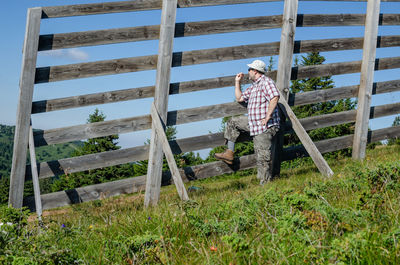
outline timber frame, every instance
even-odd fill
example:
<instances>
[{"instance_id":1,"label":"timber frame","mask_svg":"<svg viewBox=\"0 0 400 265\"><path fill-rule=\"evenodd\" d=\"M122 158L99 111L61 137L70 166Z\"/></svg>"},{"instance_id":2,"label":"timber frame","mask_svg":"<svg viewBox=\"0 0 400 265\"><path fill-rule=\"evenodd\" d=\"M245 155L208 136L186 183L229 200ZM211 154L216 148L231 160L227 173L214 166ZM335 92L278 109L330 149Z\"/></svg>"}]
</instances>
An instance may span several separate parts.
<instances>
[{"instance_id":1,"label":"timber frame","mask_svg":"<svg viewBox=\"0 0 400 265\"><path fill-rule=\"evenodd\" d=\"M278 70L270 72L269 76L275 80L282 93L280 104L290 120L284 126L284 133L296 133L304 145L284 149L280 157L284 161L309 154L322 174L328 176L334 174L320 154L353 146L353 158L363 160L367 143L400 136L400 126L368 131L369 119L400 113L400 102L370 108L371 95L400 91L400 79L373 83L373 71L400 68L400 57L375 58L377 48L400 46L400 35L377 36L378 26L400 26L400 14L380 14L380 0L367 0L367 14L334 14L330 15L308 14L297 14L298 0L285 0L283 15L177 23L175 17L177 8L271 2L272 0L138 0L92 4L32 8L28 10L20 85L20 97L18 105L10 186L9 204L17 208L26 205L40 214L42 210L127 193L145 190L145 206L156 205L159 197L160 187L163 183L170 183L173 178L182 199L188 199L184 185L175 177L180 176L184 182L255 167L254 155L241 157L237 166L231 168L222 162L216 162L185 168L178 170L170 160L171 172L162 172L160 166L164 152L169 159L174 154L221 146L224 140L221 133L217 133L174 140L167 144L160 129L166 125L176 125L246 113L246 108L235 102L173 111L168 111L168 95L232 86L234 75L175 83L170 83L170 67L175 67L279 55ZM46 112L139 99L154 97L154 104L147 115L33 132L30 122L31 116ZM31 102L35 84L149 70L157 70L155 86L134 88ZM39 51L149 40L159 39L159 54L154 55L45 67L36 67L36 58ZM40 20L59 17L78 16L151 10L162 9L161 25L67 33L40 35ZM35 147L142 130L152 128L151 144L107 152L35 164ZM49 177L138 161L149 159L148 175L48 194L40 195L38 180ZM281 41L276 42L180 52L175 54L172 49L174 38L274 28L281 28ZM360 85L347 86L320 91L290 94L289 87L291 80L340 74L361 73ZM349 50L363 49L362 61L343 62L311 66L292 67L293 54L315 51L323 52ZM345 38L295 41L296 27L351 26L365 26L364 38ZM312 117L298 120L289 107L354 97L358 97L359 109ZM356 122L356 134L313 143L306 132L313 129ZM34 180L35 198L23 198L24 182L32 178ZM28 145L33 165L26 166L26 157Z\"/></svg>"}]
</instances>

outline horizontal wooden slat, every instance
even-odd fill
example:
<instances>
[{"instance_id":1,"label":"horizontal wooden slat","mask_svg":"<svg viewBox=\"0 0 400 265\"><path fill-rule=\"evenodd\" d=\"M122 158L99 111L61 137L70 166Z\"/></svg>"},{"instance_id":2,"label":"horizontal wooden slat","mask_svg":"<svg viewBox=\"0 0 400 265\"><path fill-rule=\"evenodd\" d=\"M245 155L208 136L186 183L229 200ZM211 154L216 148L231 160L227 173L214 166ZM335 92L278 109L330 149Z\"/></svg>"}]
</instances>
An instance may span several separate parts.
<instances>
[{"instance_id":1,"label":"horizontal wooden slat","mask_svg":"<svg viewBox=\"0 0 400 265\"><path fill-rule=\"evenodd\" d=\"M107 152L63 159L56 161L45 162L38 164L39 178L47 178L53 176L78 172L88 170L134 162L148 159L148 145L116 150ZM223 145L224 141L222 132L207 135L192 137L171 141L169 143L174 154L178 154ZM27 180L30 179L30 170L27 170Z\"/></svg>"},{"instance_id":2,"label":"horizontal wooden slat","mask_svg":"<svg viewBox=\"0 0 400 265\"><path fill-rule=\"evenodd\" d=\"M55 6L43 7L43 11L42 18L52 18L72 16L92 15L99 14L117 13L148 10L161 9L161 0L137 0L133 1L109 2L102 3L59 6ZM275 2L278 0L198 0L194 1L188 0L178 0L178 7L182 8L191 7L224 5L239 4L252 3L269 2ZM364 2L368 0L324 0L328 2L333 1L360 2ZM397 2L400 0L382 0L382 2ZM315 0L299 0L302 1L317 1Z\"/></svg>"},{"instance_id":3,"label":"horizontal wooden slat","mask_svg":"<svg viewBox=\"0 0 400 265\"><path fill-rule=\"evenodd\" d=\"M94 185L78 188L71 190L58 192L47 194L41 196L43 209L48 209L88 201L100 199L108 197L137 192L145 190L145 184L146 176L142 176L132 178ZM240 157L235 165L229 166L225 163L220 161L199 165L182 169L181 174L184 180L188 181L207 178L215 176L255 167L255 158L253 154L248 156ZM326 153L346 148L352 146L353 135L346 136L320 141L315 143L321 153ZM400 126L376 130L369 133L368 142L374 142L400 136ZM299 156L303 156L307 154L305 150L301 145L296 147L286 148L283 154L283 160L289 160ZM35 210L33 197L27 197L24 204L34 211ZM163 185L167 185L171 183L171 176L167 172L163 174Z\"/></svg>"},{"instance_id":4,"label":"horizontal wooden slat","mask_svg":"<svg viewBox=\"0 0 400 265\"><path fill-rule=\"evenodd\" d=\"M291 94L289 100L290 106L298 106L329 101L332 100L337 100L355 97L357 97L358 93L358 84L353 86L348 86L329 89L313 91L301 93ZM400 80L390 80L392 81L378 82L373 84L373 94L379 94L400 91Z\"/></svg>"},{"instance_id":5,"label":"horizontal wooden slat","mask_svg":"<svg viewBox=\"0 0 400 265\"><path fill-rule=\"evenodd\" d=\"M154 95L154 86L147 87L135 88L99 93L55 99L53 99L33 102L32 113L38 113L86 106L109 103L151 97ZM233 85L234 76L226 76L224 77L212 78L200 80L172 83L170 86L170 94L177 94L198 91L229 86ZM244 82L249 82L247 78Z\"/></svg>"},{"instance_id":6,"label":"horizontal wooden slat","mask_svg":"<svg viewBox=\"0 0 400 265\"><path fill-rule=\"evenodd\" d=\"M39 41L39 51L88 46L129 42L158 39L159 35L159 25L124 28L67 33L41 35ZM175 37L194 36L222 33L256 30L264 29L279 28L281 24L281 15L269 16L228 19L196 22L176 23L175 28Z\"/></svg>"},{"instance_id":7,"label":"horizontal wooden slat","mask_svg":"<svg viewBox=\"0 0 400 265\"><path fill-rule=\"evenodd\" d=\"M94 4L85 4L75 5L59 6L43 7L43 13L42 18L51 18L73 16L91 15L100 14L116 13L138 11L148 10L161 9L161 0L137 0L133 1L109 2ZM189 7L211 6L222 5L239 4L248 3L271 2L278 1L276 0L198 0L194 1L188 0L178 0L178 7L182 8Z\"/></svg>"},{"instance_id":8,"label":"horizontal wooden slat","mask_svg":"<svg viewBox=\"0 0 400 265\"><path fill-rule=\"evenodd\" d=\"M39 177L44 178L62 174L71 173L103 167L116 165L148 159L148 145L137 147L117 150L103 153L94 154L48 162L38 164ZM224 141L222 132L208 135L186 138L170 142L171 148L174 154L177 154L204 149L223 145ZM356 112L355 110L317 116L301 119L300 122L306 130L310 130L332 126L346 123L355 122ZM373 107L371 109L371 119L385 116L400 113L400 103L391 104ZM248 139L244 135L244 140ZM27 170L28 174L31 170ZM285 130L290 130L290 127Z\"/></svg>"},{"instance_id":9,"label":"horizontal wooden slat","mask_svg":"<svg viewBox=\"0 0 400 265\"><path fill-rule=\"evenodd\" d=\"M74 79L107 75L124 73L155 69L157 62L157 55L152 55L150 56L145 56L101 61L85 63L64 65L60 66L42 67L36 69L35 83L41 83Z\"/></svg>"},{"instance_id":10,"label":"horizontal wooden slat","mask_svg":"<svg viewBox=\"0 0 400 265\"><path fill-rule=\"evenodd\" d=\"M146 26L88 31L41 35L39 39L39 51L78 47L120 43L158 39L159 33L159 25ZM234 32L279 28L281 27L282 19L282 15L275 15L273 16L266 16L239 18L196 22L176 23L175 28L175 37L194 36ZM365 15L361 14L325 14L321 15L317 14L307 14L303 15L298 15L297 24L302 27L341 26L345 26L364 25ZM400 25L400 14L383 14L380 25Z\"/></svg>"},{"instance_id":11,"label":"horizontal wooden slat","mask_svg":"<svg viewBox=\"0 0 400 265\"><path fill-rule=\"evenodd\" d=\"M106 75L134 72L155 69L157 59L156 55L126 58L93 62L36 68L36 74L35 83L42 83ZM180 52L174 52L172 66L174 67L235 60L265 56L270 56L279 54L279 42L266 43L230 47ZM300 53L316 51L336 51L362 48L362 38L347 38L345 39L331 39L313 40L295 41L294 53ZM400 36L380 37L379 47L399 46L400 42ZM358 67L348 65L349 68L340 67L345 74L348 69L348 71L354 71ZM296 68L292 71L295 76L297 70ZM384 58L385 63L390 59ZM324 67L330 67L327 63ZM311 66L315 68L320 66Z\"/></svg>"},{"instance_id":12,"label":"horizontal wooden slat","mask_svg":"<svg viewBox=\"0 0 400 265\"><path fill-rule=\"evenodd\" d=\"M303 66L296 67L292 68L291 80L302 79L306 78L326 76L346 74L355 73L360 72L361 65L361 61L354 61L350 62L340 63L325 64L321 65ZM375 70L384 70L391 69L400 68L400 57L393 57L389 58L384 58L376 59Z\"/></svg>"},{"instance_id":13,"label":"horizontal wooden slat","mask_svg":"<svg viewBox=\"0 0 400 265\"><path fill-rule=\"evenodd\" d=\"M116 134L125 133L141 130L150 129L151 123L150 115L145 115L136 117L86 124L42 131L38 131L34 132L35 144L36 147L44 145L67 142ZM231 115L242 114L246 112L246 107L240 104L232 102L218 105L207 106L176 111L172 111L168 112L168 116L167 125L176 125L191 122L218 118Z\"/></svg>"},{"instance_id":14,"label":"horizontal wooden slat","mask_svg":"<svg viewBox=\"0 0 400 265\"><path fill-rule=\"evenodd\" d=\"M356 110L352 110L346 111L341 112L310 117L301 119L300 121L303 126L307 131L325 127L334 126L347 123L355 122L356 116ZM372 119L400 113L400 103L394 103L392 104L383 105L379 106L375 106L370 108L370 119Z\"/></svg>"}]
</instances>

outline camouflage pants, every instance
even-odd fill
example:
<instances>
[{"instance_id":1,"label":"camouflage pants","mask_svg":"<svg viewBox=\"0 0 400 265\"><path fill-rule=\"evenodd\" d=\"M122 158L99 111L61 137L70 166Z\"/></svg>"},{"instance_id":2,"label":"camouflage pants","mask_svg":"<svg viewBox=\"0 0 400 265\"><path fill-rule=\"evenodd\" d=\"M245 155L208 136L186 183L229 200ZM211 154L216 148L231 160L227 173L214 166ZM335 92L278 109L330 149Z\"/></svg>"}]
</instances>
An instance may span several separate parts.
<instances>
[{"instance_id":1,"label":"camouflage pants","mask_svg":"<svg viewBox=\"0 0 400 265\"><path fill-rule=\"evenodd\" d=\"M279 130L279 128L275 126L269 128L261 134L253 136L254 150L256 155L257 161L257 177L262 184L269 181L272 176L272 163L271 150L272 142L273 138ZM248 117L243 115L241 116L232 117L227 123L224 134L225 139L235 143L241 132L249 132Z\"/></svg>"}]
</instances>

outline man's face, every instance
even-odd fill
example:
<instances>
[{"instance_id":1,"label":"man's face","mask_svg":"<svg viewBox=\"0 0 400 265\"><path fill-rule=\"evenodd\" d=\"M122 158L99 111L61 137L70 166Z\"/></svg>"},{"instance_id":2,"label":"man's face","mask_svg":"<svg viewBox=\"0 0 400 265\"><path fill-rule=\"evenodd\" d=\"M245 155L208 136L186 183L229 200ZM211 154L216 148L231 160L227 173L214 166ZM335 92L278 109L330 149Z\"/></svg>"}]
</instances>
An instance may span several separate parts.
<instances>
[{"instance_id":1,"label":"man's face","mask_svg":"<svg viewBox=\"0 0 400 265\"><path fill-rule=\"evenodd\" d=\"M249 78L250 80L255 81L256 77L255 79L257 71L251 68L248 69Z\"/></svg>"}]
</instances>

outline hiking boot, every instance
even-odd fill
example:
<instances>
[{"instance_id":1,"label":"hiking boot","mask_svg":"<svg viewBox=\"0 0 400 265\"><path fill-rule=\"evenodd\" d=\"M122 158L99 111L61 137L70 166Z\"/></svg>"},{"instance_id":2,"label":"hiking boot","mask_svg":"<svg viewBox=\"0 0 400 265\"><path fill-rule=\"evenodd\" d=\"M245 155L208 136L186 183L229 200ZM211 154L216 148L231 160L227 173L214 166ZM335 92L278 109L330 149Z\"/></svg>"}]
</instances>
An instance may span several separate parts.
<instances>
[{"instance_id":1,"label":"hiking boot","mask_svg":"<svg viewBox=\"0 0 400 265\"><path fill-rule=\"evenodd\" d=\"M232 165L233 163L234 156L234 152L232 150L228 149L225 152L221 153L215 153L214 156L217 159L223 161L228 164Z\"/></svg>"}]
</instances>

